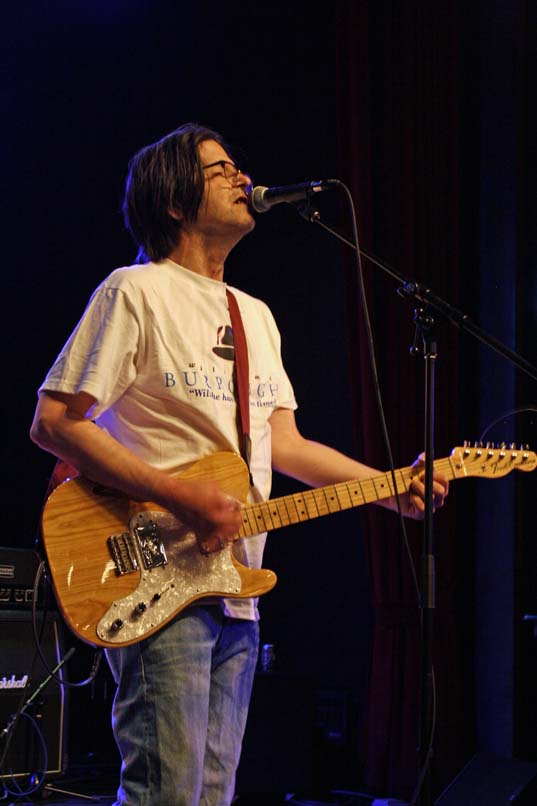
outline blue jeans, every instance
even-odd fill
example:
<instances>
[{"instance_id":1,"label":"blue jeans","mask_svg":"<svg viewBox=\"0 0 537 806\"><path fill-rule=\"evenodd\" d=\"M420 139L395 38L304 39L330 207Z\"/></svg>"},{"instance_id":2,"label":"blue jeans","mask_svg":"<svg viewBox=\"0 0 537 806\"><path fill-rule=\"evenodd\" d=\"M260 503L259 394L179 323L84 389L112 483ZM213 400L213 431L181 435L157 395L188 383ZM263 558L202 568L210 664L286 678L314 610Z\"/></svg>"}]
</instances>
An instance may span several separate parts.
<instances>
[{"instance_id":1,"label":"blue jeans","mask_svg":"<svg viewBox=\"0 0 537 806\"><path fill-rule=\"evenodd\" d=\"M258 653L259 631L257 622L227 618L218 605L190 607L156 634L132 646L106 651L107 658L118 687L113 705L113 729L122 760L121 777L116 806L230 806L234 793L235 774L238 764Z\"/></svg>"}]
</instances>

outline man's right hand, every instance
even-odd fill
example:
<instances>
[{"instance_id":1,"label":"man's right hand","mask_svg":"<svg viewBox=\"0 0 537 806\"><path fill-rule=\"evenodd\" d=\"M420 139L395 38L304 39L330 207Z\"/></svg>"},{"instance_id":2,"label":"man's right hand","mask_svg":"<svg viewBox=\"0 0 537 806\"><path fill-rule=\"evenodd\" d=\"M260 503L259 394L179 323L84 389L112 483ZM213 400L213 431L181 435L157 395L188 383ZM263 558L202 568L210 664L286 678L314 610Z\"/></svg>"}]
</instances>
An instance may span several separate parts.
<instances>
[{"instance_id":1,"label":"man's right hand","mask_svg":"<svg viewBox=\"0 0 537 806\"><path fill-rule=\"evenodd\" d=\"M95 402L94 398L83 392L72 395L45 391L40 396L31 432L32 439L44 449L72 464L84 475L105 486L120 490L133 500L154 502L164 507L196 532L201 550L207 553L221 550L235 539L242 524L240 501L222 491L215 482L177 479L150 466L89 419L88 412Z\"/></svg>"},{"instance_id":2,"label":"man's right hand","mask_svg":"<svg viewBox=\"0 0 537 806\"><path fill-rule=\"evenodd\" d=\"M196 533L201 552L206 554L222 550L237 539L237 534L242 525L241 502L237 499L223 492L215 482L210 482L190 480L177 480L177 499L168 503L168 509Z\"/></svg>"}]
</instances>

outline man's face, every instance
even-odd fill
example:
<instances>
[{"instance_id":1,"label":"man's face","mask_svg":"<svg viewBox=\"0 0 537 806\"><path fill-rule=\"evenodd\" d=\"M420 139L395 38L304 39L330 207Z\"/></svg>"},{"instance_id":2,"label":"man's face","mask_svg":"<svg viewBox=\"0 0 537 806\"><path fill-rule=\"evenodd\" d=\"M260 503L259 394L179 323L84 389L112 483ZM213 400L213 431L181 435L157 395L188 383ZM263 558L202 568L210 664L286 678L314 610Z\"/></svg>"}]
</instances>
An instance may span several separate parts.
<instances>
[{"instance_id":1,"label":"man's face","mask_svg":"<svg viewBox=\"0 0 537 806\"><path fill-rule=\"evenodd\" d=\"M199 147L199 152L205 178L205 189L194 227L205 234L224 237L234 236L238 239L253 229L255 222L249 210L247 202L247 193L252 183L248 176L239 172L237 176L231 159L222 146L214 140L202 141Z\"/></svg>"}]
</instances>

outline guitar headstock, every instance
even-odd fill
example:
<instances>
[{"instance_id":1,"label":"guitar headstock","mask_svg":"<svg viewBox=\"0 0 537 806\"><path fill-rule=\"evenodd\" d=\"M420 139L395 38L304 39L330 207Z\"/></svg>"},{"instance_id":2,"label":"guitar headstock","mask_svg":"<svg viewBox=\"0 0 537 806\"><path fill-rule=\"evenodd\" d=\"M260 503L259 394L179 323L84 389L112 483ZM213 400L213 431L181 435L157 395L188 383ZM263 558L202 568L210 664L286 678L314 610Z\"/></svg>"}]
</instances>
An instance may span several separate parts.
<instances>
[{"instance_id":1,"label":"guitar headstock","mask_svg":"<svg viewBox=\"0 0 537 806\"><path fill-rule=\"evenodd\" d=\"M472 447L466 442L464 446L454 448L451 455L451 461L456 477L471 476L477 476L487 478L496 478L506 475L515 469L526 472L533 471L537 466L537 455L525 446L516 447L513 443L508 446L504 444L497 446L489 443L485 445L477 444Z\"/></svg>"}]
</instances>

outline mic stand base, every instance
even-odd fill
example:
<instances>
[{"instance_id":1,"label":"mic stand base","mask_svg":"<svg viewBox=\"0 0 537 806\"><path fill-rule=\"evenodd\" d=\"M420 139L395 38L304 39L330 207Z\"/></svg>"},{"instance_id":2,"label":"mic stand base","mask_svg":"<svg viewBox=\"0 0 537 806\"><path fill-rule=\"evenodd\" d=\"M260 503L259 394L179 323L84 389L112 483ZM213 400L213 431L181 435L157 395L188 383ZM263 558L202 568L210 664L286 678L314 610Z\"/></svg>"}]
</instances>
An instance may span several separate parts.
<instances>
[{"instance_id":1,"label":"mic stand base","mask_svg":"<svg viewBox=\"0 0 537 806\"><path fill-rule=\"evenodd\" d=\"M72 796L78 799L82 799L97 803L101 801L101 797L86 795L69 790L57 787L50 784L47 784L42 787L42 792L49 792L64 795Z\"/></svg>"}]
</instances>

